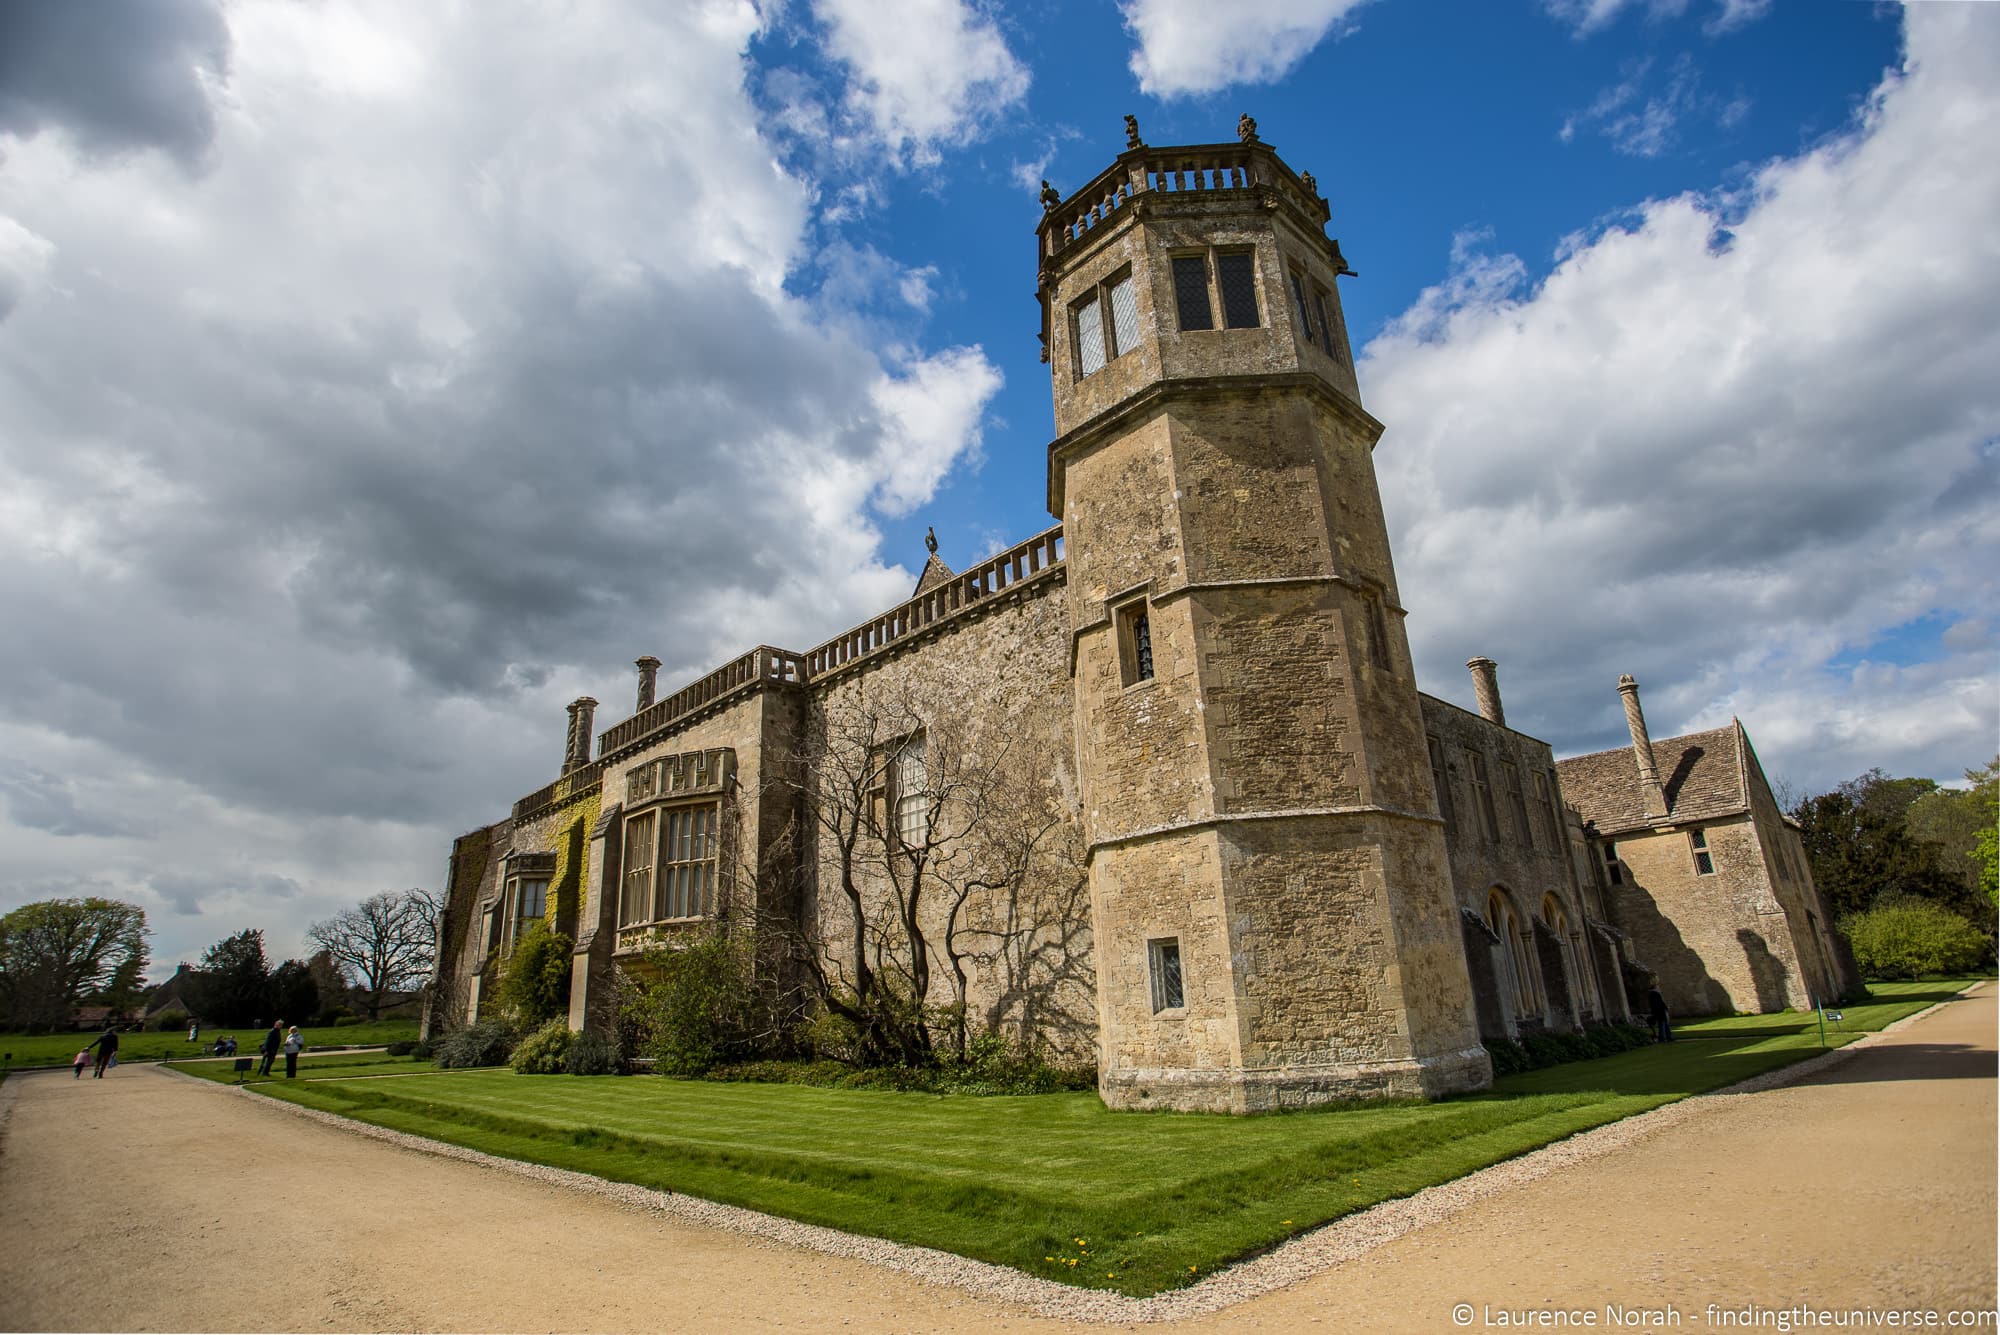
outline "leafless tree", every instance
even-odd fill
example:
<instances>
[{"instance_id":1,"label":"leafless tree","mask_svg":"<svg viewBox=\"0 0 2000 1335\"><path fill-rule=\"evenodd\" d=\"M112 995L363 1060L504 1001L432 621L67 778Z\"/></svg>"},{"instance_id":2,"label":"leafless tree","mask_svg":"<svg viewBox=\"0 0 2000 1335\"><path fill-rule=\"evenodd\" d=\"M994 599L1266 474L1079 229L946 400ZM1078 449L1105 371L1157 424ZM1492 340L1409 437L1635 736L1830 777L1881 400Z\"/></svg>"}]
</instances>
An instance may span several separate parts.
<instances>
[{"instance_id":1,"label":"leafless tree","mask_svg":"<svg viewBox=\"0 0 2000 1335\"><path fill-rule=\"evenodd\" d=\"M1041 914L1059 901L1073 914L1081 859L1069 866L1076 823L1017 739L995 738L977 746L956 711L922 693L877 688L874 693L832 701L809 722L799 753L774 769L798 813L798 860L809 882L793 930L801 947L795 954L819 1003L854 1027L864 1064L922 1063L942 1045L961 1058L967 1051L971 968L1012 951L1018 965L1050 927ZM1052 873L1067 894L1041 893ZM936 1005L933 991L948 991L950 1002Z\"/></svg>"},{"instance_id":2,"label":"leafless tree","mask_svg":"<svg viewBox=\"0 0 2000 1335\"><path fill-rule=\"evenodd\" d=\"M442 905L438 894L415 888L401 892L382 892L326 921L311 924L306 938L328 953L340 970L357 980L354 990L372 1020L378 1018L386 993L407 989L423 981L432 970L436 946L436 921Z\"/></svg>"}]
</instances>

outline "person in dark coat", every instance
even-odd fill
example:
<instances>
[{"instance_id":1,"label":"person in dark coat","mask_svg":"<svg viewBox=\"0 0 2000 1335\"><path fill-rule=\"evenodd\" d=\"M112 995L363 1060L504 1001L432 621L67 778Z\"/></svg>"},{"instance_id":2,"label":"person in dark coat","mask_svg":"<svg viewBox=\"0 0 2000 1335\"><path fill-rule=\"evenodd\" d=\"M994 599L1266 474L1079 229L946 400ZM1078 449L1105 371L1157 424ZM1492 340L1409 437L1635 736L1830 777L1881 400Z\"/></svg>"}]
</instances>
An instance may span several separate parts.
<instances>
[{"instance_id":1,"label":"person in dark coat","mask_svg":"<svg viewBox=\"0 0 2000 1335\"><path fill-rule=\"evenodd\" d=\"M262 1060L259 1071L260 1076L269 1076L276 1058L283 1042L283 1020L277 1020L265 1034L261 1047Z\"/></svg>"},{"instance_id":2,"label":"person in dark coat","mask_svg":"<svg viewBox=\"0 0 2000 1335\"><path fill-rule=\"evenodd\" d=\"M1664 997L1656 984L1647 992L1647 1009L1649 1022L1653 1027L1657 1041L1662 1042L1672 1041L1672 1035L1669 1024L1669 1011Z\"/></svg>"},{"instance_id":3,"label":"person in dark coat","mask_svg":"<svg viewBox=\"0 0 2000 1335\"><path fill-rule=\"evenodd\" d=\"M94 1078L102 1078L109 1062L114 1058L119 1046L119 1038L115 1027L108 1027L101 1035L86 1046L86 1050L95 1047L97 1051L94 1073Z\"/></svg>"}]
</instances>

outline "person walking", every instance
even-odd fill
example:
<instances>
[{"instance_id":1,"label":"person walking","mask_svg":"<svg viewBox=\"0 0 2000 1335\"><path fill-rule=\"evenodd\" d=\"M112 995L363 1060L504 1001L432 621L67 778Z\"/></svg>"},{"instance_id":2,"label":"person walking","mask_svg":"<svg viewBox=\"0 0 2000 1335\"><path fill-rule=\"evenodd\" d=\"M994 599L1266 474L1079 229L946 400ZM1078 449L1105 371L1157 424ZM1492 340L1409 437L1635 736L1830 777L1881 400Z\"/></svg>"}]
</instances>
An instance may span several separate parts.
<instances>
[{"instance_id":1,"label":"person walking","mask_svg":"<svg viewBox=\"0 0 2000 1335\"><path fill-rule=\"evenodd\" d=\"M1655 983L1647 993L1647 1001L1648 1019L1654 1030L1656 1041L1664 1043L1673 1039L1669 1023L1670 1015L1664 996Z\"/></svg>"},{"instance_id":2,"label":"person walking","mask_svg":"<svg viewBox=\"0 0 2000 1335\"><path fill-rule=\"evenodd\" d=\"M283 1042L283 1020L277 1020L265 1034L261 1047L262 1061L258 1072L260 1076L268 1077Z\"/></svg>"},{"instance_id":3,"label":"person walking","mask_svg":"<svg viewBox=\"0 0 2000 1335\"><path fill-rule=\"evenodd\" d=\"M86 1046L86 1051L93 1047L97 1049L94 1078L102 1078L108 1065L115 1060L115 1056L119 1046L119 1038L115 1027L109 1027L96 1039Z\"/></svg>"},{"instance_id":4,"label":"person walking","mask_svg":"<svg viewBox=\"0 0 2000 1335\"><path fill-rule=\"evenodd\" d=\"M299 1028L295 1025L290 1027L284 1039L283 1048L285 1060L285 1075L288 1080L296 1077L298 1058L303 1046L303 1038Z\"/></svg>"},{"instance_id":5,"label":"person walking","mask_svg":"<svg viewBox=\"0 0 2000 1335\"><path fill-rule=\"evenodd\" d=\"M200 1027L198 1022L191 1022L189 1028L187 1041L191 1044L197 1043L199 1039Z\"/></svg>"},{"instance_id":6,"label":"person walking","mask_svg":"<svg viewBox=\"0 0 2000 1335\"><path fill-rule=\"evenodd\" d=\"M74 1077L79 1079L90 1060L90 1054L88 1048L78 1050L73 1063Z\"/></svg>"}]
</instances>

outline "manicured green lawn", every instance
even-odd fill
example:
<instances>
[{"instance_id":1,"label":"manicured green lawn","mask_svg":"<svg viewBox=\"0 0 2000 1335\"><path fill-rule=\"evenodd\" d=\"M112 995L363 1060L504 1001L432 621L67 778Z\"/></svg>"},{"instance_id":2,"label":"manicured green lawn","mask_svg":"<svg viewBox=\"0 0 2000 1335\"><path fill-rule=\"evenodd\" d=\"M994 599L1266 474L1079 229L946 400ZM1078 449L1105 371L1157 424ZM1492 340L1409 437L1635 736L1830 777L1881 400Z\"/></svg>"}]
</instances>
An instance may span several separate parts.
<instances>
[{"instance_id":1,"label":"manicured green lawn","mask_svg":"<svg viewBox=\"0 0 2000 1335\"><path fill-rule=\"evenodd\" d=\"M1842 1019L1827 1025L1828 1044L1833 1046L1837 1033L1872 1032L1937 1002L1952 997L1979 978L1972 976L1953 979L1869 983L1869 1001L1831 1008L1842 1015ZM1819 1023L1815 1012L1782 1012L1763 1015L1738 1015L1676 1023L1672 1027L1676 1036L1707 1038L1810 1033L1817 1036Z\"/></svg>"},{"instance_id":2,"label":"manicured green lawn","mask_svg":"<svg viewBox=\"0 0 2000 1335\"><path fill-rule=\"evenodd\" d=\"M256 1051L265 1030L257 1029L204 1027L199 1045L188 1044L185 1029L167 1032L120 1033L120 1062L204 1055L214 1039L228 1033L238 1038L240 1055ZM98 1031L38 1035L0 1034L0 1054L11 1052L12 1056L0 1063L20 1067L69 1064L77 1050L97 1037ZM301 1030L308 1046L341 1045L377 1046L391 1042L416 1040L417 1023L413 1018Z\"/></svg>"},{"instance_id":3,"label":"manicured green lawn","mask_svg":"<svg viewBox=\"0 0 2000 1335\"><path fill-rule=\"evenodd\" d=\"M257 1084L268 1095L460 1145L988 1260L1066 1282L1142 1295L1174 1287L1316 1226L1626 1116L1810 1057L1821 1049L1812 1015L1725 1018L1685 1027L1696 1039L1504 1078L1491 1093L1433 1103L1382 1103L1251 1118L1107 1111L1092 1093L986 1098L641 1078L520 1077L507 1070L439 1071L411 1060L308 1058L299 1080ZM1953 984L1882 984L1876 1001L1849 1009L1835 1046L1956 992ZM430 1070L412 1079L359 1078ZM224 1063L202 1075L233 1080Z\"/></svg>"},{"instance_id":4,"label":"manicured green lawn","mask_svg":"<svg viewBox=\"0 0 2000 1335\"><path fill-rule=\"evenodd\" d=\"M379 1051L342 1053L302 1053L298 1065L298 1079L328 1079L383 1075L411 1075L431 1072L436 1069L433 1063L408 1057L389 1057ZM238 1083L232 1059L177 1061L170 1063L174 1069L222 1083ZM272 1077L257 1076L253 1070L244 1083L255 1085L270 1080L284 1080L282 1054L274 1061ZM261 1062L255 1054L237 1054L239 1058L248 1055Z\"/></svg>"}]
</instances>

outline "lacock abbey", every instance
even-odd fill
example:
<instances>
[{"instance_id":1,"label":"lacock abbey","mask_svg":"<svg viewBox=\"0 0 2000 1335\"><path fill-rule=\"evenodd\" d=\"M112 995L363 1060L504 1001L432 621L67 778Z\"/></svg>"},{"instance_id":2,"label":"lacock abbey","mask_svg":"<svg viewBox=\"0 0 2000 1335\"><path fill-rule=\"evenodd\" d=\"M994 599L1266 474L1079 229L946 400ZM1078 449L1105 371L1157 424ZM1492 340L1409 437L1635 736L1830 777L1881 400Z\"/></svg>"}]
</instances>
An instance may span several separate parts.
<instances>
[{"instance_id":1,"label":"lacock abbey","mask_svg":"<svg viewBox=\"0 0 2000 1335\"><path fill-rule=\"evenodd\" d=\"M660 698L654 657L638 658L635 712L599 733L592 698L573 702L559 776L453 846L435 1023L471 1020L521 928L539 917L574 940L570 1027L607 1029L617 972L691 932L748 933L771 986L887 973L1021 1041L1096 1067L1110 1106L1243 1112L1371 1095L1443 1095L1489 1084L1487 1041L1629 1019L1654 980L1675 1014L1784 1010L1842 994L1859 980L1741 725L1661 740L1649 737L1636 682L1619 680L1631 746L1557 761L1548 744L1507 727L1495 663L1471 659L1477 714L1418 690L1371 454L1385 427L1364 410L1335 280L1347 270L1314 179L1284 163L1245 117L1236 143L1151 148L1128 118L1126 152L1068 199L1045 187L1036 263L1057 434L1047 449L1050 528L961 573L931 556L909 600L804 652L763 646ZM911 972L910 938L929 944L927 967Z\"/></svg>"}]
</instances>

